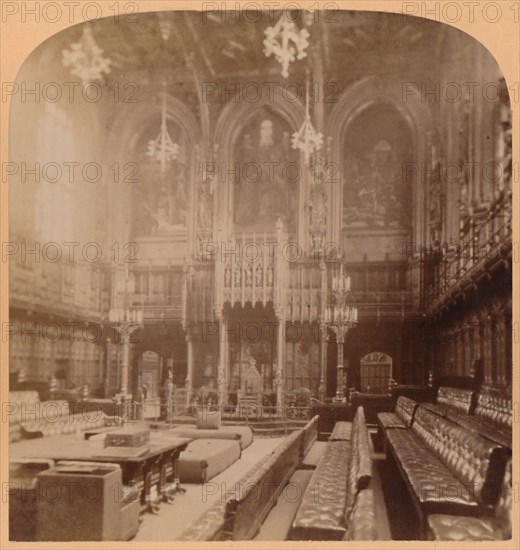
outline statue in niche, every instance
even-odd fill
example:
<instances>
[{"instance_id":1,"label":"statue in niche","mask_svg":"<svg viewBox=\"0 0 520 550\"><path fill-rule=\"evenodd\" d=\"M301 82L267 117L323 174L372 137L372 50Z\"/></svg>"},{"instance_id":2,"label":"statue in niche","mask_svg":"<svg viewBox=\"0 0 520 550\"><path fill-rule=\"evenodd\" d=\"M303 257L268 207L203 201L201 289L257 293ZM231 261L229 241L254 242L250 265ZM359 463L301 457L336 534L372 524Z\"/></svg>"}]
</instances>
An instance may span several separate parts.
<instances>
[{"instance_id":1,"label":"statue in niche","mask_svg":"<svg viewBox=\"0 0 520 550\"><path fill-rule=\"evenodd\" d=\"M208 186L205 182L200 182L198 187L197 218L198 226L203 229L208 229L212 227L213 209L212 197L214 184L213 178L217 177L212 175L212 180Z\"/></svg>"},{"instance_id":2,"label":"statue in niche","mask_svg":"<svg viewBox=\"0 0 520 550\"><path fill-rule=\"evenodd\" d=\"M226 264L224 275L224 283L226 287L231 287L232 281L232 274L231 269L228 264L227 266Z\"/></svg>"},{"instance_id":3,"label":"statue in niche","mask_svg":"<svg viewBox=\"0 0 520 550\"><path fill-rule=\"evenodd\" d=\"M286 225L292 225L295 215L295 201L290 199L291 187L293 183L285 180L284 174L287 170L287 166L294 153L290 147L289 132L284 132L280 140L276 141L273 121L265 118L260 124L258 139L254 140L248 132L243 137L243 142L237 153L237 159L239 166L239 180L235 188L235 223L243 225L252 225L258 223L275 223L280 217Z\"/></svg>"},{"instance_id":4,"label":"statue in niche","mask_svg":"<svg viewBox=\"0 0 520 550\"><path fill-rule=\"evenodd\" d=\"M310 227L317 227L325 224L326 222L327 206L326 208L327 197L322 184L314 185L311 189L308 202L309 216L309 223Z\"/></svg>"},{"instance_id":5,"label":"statue in niche","mask_svg":"<svg viewBox=\"0 0 520 550\"><path fill-rule=\"evenodd\" d=\"M263 282L263 270L262 266L259 262L256 266L255 271L255 286L257 287L261 287Z\"/></svg>"},{"instance_id":6,"label":"statue in niche","mask_svg":"<svg viewBox=\"0 0 520 550\"><path fill-rule=\"evenodd\" d=\"M312 185L307 203L309 222L309 229L311 237L311 250L319 250L323 248L326 230L327 212L327 196L324 187L320 182Z\"/></svg>"}]
</instances>

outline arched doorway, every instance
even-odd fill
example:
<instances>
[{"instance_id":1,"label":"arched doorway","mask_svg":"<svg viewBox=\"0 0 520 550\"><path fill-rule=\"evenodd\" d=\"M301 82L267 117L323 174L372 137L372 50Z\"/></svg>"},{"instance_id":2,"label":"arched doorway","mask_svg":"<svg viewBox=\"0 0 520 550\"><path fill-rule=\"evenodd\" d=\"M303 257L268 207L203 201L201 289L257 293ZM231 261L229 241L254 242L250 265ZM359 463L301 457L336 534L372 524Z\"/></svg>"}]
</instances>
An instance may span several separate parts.
<instances>
[{"instance_id":1,"label":"arched doorway","mask_svg":"<svg viewBox=\"0 0 520 550\"><path fill-rule=\"evenodd\" d=\"M161 365L160 355L154 351L144 351L140 357L138 367L141 374L141 386L146 399L151 399L159 396L161 379L161 375L160 371Z\"/></svg>"},{"instance_id":2,"label":"arched doorway","mask_svg":"<svg viewBox=\"0 0 520 550\"><path fill-rule=\"evenodd\" d=\"M376 351L368 354L361 358L360 363L360 388L362 392L373 393L387 393L392 375L392 358L386 354Z\"/></svg>"}]
</instances>

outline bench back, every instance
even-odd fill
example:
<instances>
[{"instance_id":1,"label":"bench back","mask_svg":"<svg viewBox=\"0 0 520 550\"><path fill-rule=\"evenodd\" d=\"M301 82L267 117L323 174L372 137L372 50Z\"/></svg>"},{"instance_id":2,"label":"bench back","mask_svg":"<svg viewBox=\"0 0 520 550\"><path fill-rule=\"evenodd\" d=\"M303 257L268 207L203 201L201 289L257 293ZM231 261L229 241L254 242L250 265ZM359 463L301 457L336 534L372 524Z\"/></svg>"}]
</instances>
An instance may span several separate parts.
<instances>
[{"instance_id":1,"label":"bench back","mask_svg":"<svg viewBox=\"0 0 520 550\"><path fill-rule=\"evenodd\" d=\"M351 447L348 474L348 488L345 515L349 522L358 492L368 487L371 481L372 469L372 461L370 455L370 451L368 437L368 430L365 419L363 407L358 407L353 421Z\"/></svg>"},{"instance_id":2,"label":"bench back","mask_svg":"<svg viewBox=\"0 0 520 550\"><path fill-rule=\"evenodd\" d=\"M231 540L250 540L255 536L264 520L275 503L279 495L300 463L303 431L299 430L290 435L278 445L265 463L249 477L246 483L239 488L239 492L226 503L226 524L232 530Z\"/></svg>"},{"instance_id":3,"label":"bench back","mask_svg":"<svg viewBox=\"0 0 520 550\"><path fill-rule=\"evenodd\" d=\"M512 418L512 400L510 396L485 390L478 394L477 405L475 411L475 416L481 417L492 422L496 423L498 427L512 428L513 419Z\"/></svg>"},{"instance_id":4,"label":"bench back","mask_svg":"<svg viewBox=\"0 0 520 550\"><path fill-rule=\"evenodd\" d=\"M346 534L344 540L358 541L363 540L377 540L376 518L375 513L374 494L372 489L368 488L361 491L357 494L349 523L349 526Z\"/></svg>"},{"instance_id":5,"label":"bench back","mask_svg":"<svg viewBox=\"0 0 520 550\"><path fill-rule=\"evenodd\" d=\"M261 459L232 487L220 493L213 505L195 522L183 532L178 540L185 541L220 541L229 539L231 535L233 526L228 523L230 518L226 518L226 506L228 493L239 492L260 469L264 468L265 464L271 461L272 452Z\"/></svg>"},{"instance_id":6,"label":"bench back","mask_svg":"<svg viewBox=\"0 0 520 550\"><path fill-rule=\"evenodd\" d=\"M495 510L495 516L500 528L501 529L505 539L507 540L512 538L513 508L513 504L512 499L513 495L512 484L512 461L510 458L506 465L501 495Z\"/></svg>"},{"instance_id":7,"label":"bench back","mask_svg":"<svg viewBox=\"0 0 520 550\"><path fill-rule=\"evenodd\" d=\"M418 406L418 402L414 401L414 400L404 396L399 396L396 403L395 409L395 413L403 422L408 429L411 426L415 412Z\"/></svg>"},{"instance_id":8,"label":"bench back","mask_svg":"<svg viewBox=\"0 0 520 550\"><path fill-rule=\"evenodd\" d=\"M444 463L455 477L471 491L476 500L486 505L495 505L500 495L505 465L505 457L503 448L467 430L448 419L440 416L420 405L416 412L412 427L413 432L418 436L428 449Z\"/></svg>"},{"instance_id":9,"label":"bench back","mask_svg":"<svg viewBox=\"0 0 520 550\"><path fill-rule=\"evenodd\" d=\"M445 406L452 410L452 412L457 412L465 414L472 414L474 409L475 399L475 394L473 391L464 389L449 387L439 387L436 399L437 403Z\"/></svg>"},{"instance_id":10,"label":"bench back","mask_svg":"<svg viewBox=\"0 0 520 550\"><path fill-rule=\"evenodd\" d=\"M348 485L349 455L351 448L351 442L345 440L327 441L325 450L307 486L291 528L289 536L289 540L342 540L346 534L345 517L345 506L349 489Z\"/></svg>"},{"instance_id":11,"label":"bench back","mask_svg":"<svg viewBox=\"0 0 520 550\"><path fill-rule=\"evenodd\" d=\"M319 415L316 415L306 424L302 430L301 443L301 451L300 455L301 461L305 457L311 448L318 437L318 423Z\"/></svg>"},{"instance_id":12,"label":"bench back","mask_svg":"<svg viewBox=\"0 0 520 550\"><path fill-rule=\"evenodd\" d=\"M39 403L39 395L37 391L11 391L9 394L9 400L7 410L10 422L14 422L23 420L24 415L28 413L33 413L37 407L36 403Z\"/></svg>"}]
</instances>

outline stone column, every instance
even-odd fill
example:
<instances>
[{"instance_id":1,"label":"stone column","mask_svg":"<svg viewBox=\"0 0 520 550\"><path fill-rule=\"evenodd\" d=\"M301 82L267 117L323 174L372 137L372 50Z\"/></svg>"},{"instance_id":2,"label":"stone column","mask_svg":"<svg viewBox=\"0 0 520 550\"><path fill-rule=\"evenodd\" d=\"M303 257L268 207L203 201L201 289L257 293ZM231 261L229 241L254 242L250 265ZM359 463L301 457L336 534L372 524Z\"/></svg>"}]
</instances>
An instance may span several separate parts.
<instances>
[{"instance_id":1,"label":"stone column","mask_svg":"<svg viewBox=\"0 0 520 550\"><path fill-rule=\"evenodd\" d=\"M191 402L191 397L193 389L194 358L193 347L193 336L188 332L186 336L187 346L187 373L185 382L186 396L186 406L189 406Z\"/></svg>"},{"instance_id":2,"label":"stone column","mask_svg":"<svg viewBox=\"0 0 520 550\"><path fill-rule=\"evenodd\" d=\"M320 262L321 288L321 294L320 298L321 302L321 311L319 325L318 329L320 338L320 372L319 395L319 400L324 401L326 395L327 371L327 349L328 335L327 326L325 322L326 316L326 311L328 299L328 288L327 269L323 257Z\"/></svg>"},{"instance_id":3,"label":"stone column","mask_svg":"<svg viewBox=\"0 0 520 550\"><path fill-rule=\"evenodd\" d=\"M111 371L112 349L112 343L109 337L106 340L106 366L104 386L104 396L105 398L109 396L111 389Z\"/></svg>"},{"instance_id":4,"label":"stone column","mask_svg":"<svg viewBox=\"0 0 520 550\"><path fill-rule=\"evenodd\" d=\"M277 370L276 374L277 390L277 408L281 413L284 403L284 387L285 383L284 362L284 350L285 346L284 335L284 328L285 320L278 315L277 338ZM281 314L280 310L278 313Z\"/></svg>"},{"instance_id":5,"label":"stone column","mask_svg":"<svg viewBox=\"0 0 520 550\"><path fill-rule=\"evenodd\" d=\"M131 398L131 394L129 390L129 381L131 374L130 369L131 371L132 352L131 335L126 332L122 337L122 351L120 383L120 390L123 395L129 395Z\"/></svg>"},{"instance_id":6,"label":"stone column","mask_svg":"<svg viewBox=\"0 0 520 550\"><path fill-rule=\"evenodd\" d=\"M219 356L217 378L220 406L223 407L227 404L227 388L228 370L229 356L228 333L227 335L228 327L228 323L224 316L223 312L221 312L219 325L220 324Z\"/></svg>"},{"instance_id":7,"label":"stone column","mask_svg":"<svg viewBox=\"0 0 520 550\"><path fill-rule=\"evenodd\" d=\"M327 327L325 323L321 323L323 324L319 327L320 341L320 373L319 396L319 400L324 401L326 395L327 373L327 356L328 334Z\"/></svg>"}]
</instances>

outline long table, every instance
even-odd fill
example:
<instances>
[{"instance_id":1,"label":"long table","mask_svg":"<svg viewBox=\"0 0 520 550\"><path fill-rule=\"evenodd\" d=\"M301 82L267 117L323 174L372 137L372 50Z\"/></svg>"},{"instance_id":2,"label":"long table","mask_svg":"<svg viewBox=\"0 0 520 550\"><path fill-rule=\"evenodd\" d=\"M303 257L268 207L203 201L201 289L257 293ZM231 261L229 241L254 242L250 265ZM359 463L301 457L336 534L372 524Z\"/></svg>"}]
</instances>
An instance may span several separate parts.
<instances>
[{"instance_id":1,"label":"long table","mask_svg":"<svg viewBox=\"0 0 520 550\"><path fill-rule=\"evenodd\" d=\"M175 494L183 489L179 488L178 459L180 454L192 440L188 438L170 437L152 433L150 441L144 447L119 447L110 454L114 447L109 448L108 453L105 448L83 439L79 439L73 434L51 436L10 444L10 458L43 458L55 460L106 462L119 464L122 470L123 483L138 490L143 511L157 513L161 502L172 502ZM157 498L153 498L151 488L157 484ZM135 455L137 449L145 450L144 454ZM171 483L167 481L168 474L174 479Z\"/></svg>"}]
</instances>

